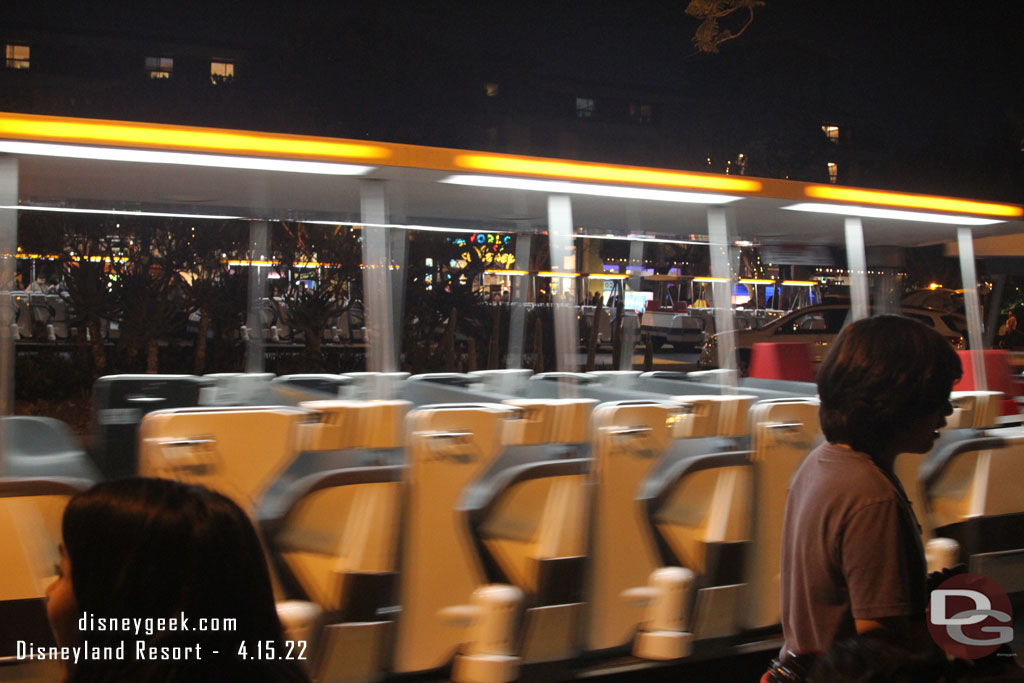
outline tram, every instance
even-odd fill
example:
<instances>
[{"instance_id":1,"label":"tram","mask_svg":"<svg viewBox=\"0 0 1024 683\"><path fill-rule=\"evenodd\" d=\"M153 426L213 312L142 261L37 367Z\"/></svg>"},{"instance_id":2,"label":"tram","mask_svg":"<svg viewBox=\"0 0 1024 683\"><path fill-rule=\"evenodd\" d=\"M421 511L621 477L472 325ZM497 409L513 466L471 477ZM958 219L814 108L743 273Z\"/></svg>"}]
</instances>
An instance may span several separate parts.
<instances>
[{"instance_id":1,"label":"tram","mask_svg":"<svg viewBox=\"0 0 1024 683\"><path fill-rule=\"evenodd\" d=\"M33 211L161 218L240 221L256 254L265 251L270 228L279 221L346 226L361 231L365 372L275 376L265 371L265 336L246 335L246 372L205 375L110 375L96 382L90 452L56 421L12 416L14 320L6 319L0 341L0 473L0 680L57 680L56 664L17 656L15 640L48 643L44 599L60 536L60 514L69 496L96 480L137 473L202 483L238 501L261 532L288 638L308 644L307 669L316 681L370 681L408 677L462 681L561 680L687 664L756 651L769 658L780 645L778 556L787 484L803 457L821 440L814 384L778 377L738 378L727 334L720 335L722 368L701 373L635 372L627 359L613 371L579 373L576 249L583 240L624 240L634 267L654 245L706 236L713 302L705 318L721 333L737 327L732 306L740 244L844 245L848 257L852 319L866 316L873 306L865 274L867 246L897 249L944 242L959 250L970 345L962 354L968 371L943 436L929 455L900 455L896 470L919 511L933 569L960 561L1000 582L1018 605L1024 592L1024 540L1012 531L1024 520L1024 503L1014 485L1024 474L1024 427L1004 410L1009 379L997 388L984 347L973 251L975 240L996 241L1024 234L1024 208L1015 205L834 186L351 140L4 113L0 123L0 281L11 282L20 216ZM515 237L515 264L527 264L540 245L549 252L550 278L569 294L572 305L551 306L557 372L535 373L522 366L526 279L509 276L511 315L507 361L501 369L409 375L401 370L401 313L409 237L418 231ZM253 269L248 294L251 327L257 328L270 285ZM633 291L643 290L639 268L621 272Z\"/></svg>"}]
</instances>

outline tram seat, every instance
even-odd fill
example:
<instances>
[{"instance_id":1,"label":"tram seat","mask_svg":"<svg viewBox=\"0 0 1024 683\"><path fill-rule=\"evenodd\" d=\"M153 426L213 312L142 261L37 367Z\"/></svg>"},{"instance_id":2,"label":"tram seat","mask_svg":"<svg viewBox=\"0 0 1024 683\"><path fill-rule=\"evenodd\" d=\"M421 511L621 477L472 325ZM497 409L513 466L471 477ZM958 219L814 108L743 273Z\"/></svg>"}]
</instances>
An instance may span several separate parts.
<instances>
[{"instance_id":1,"label":"tram seat","mask_svg":"<svg viewBox=\"0 0 1024 683\"><path fill-rule=\"evenodd\" d=\"M1024 520L1024 499L1020 494L1019 483L1024 477L1024 436L1017 434L1005 436L983 436L954 443L937 452L925 462L919 475L925 492L927 515L937 537L951 538L959 543L970 571L982 574L996 581L1010 594L1019 596L1024 590L1024 542L1020 533Z\"/></svg>"},{"instance_id":2,"label":"tram seat","mask_svg":"<svg viewBox=\"0 0 1024 683\"><path fill-rule=\"evenodd\" d=\"M726 491L725 479L742 488L742 478L724 468L721 487L703 477L688 477L692 465L718 451L736 449L746 431L746 413L753 396L679 396L664 401L625 401L602 404L594 411L594 495L590 569L587 584L588 615L585 641L588 651L613 650L628 645L645 616L644 608L622 597L655 580L654 573L664 566L681 566L697 572L706 589L708 576L707 549L717 542L723 519L738 504L737 514L750 505L742 490ZM677 641L668 654L677 657L687 654L693 628L685 613L692 599L688 595L676 605L679 631L661 639ZM644 624L633 651L637 656L666 658L664 648L648 648L644 641L649 625ZM704 612L718 611L731 622L733 610L717 599ZM691 515L679 515L686 506ZM709 503L708 494L718 502Z\"/></svg>"},{"instance_id":3,"label":"tram seat","mask_svg":"<svg viewBox=\"0 0 1024 683\"><path fill-rule=\"evenodd\" d=\"M45 340L54 341L56 338L53 323L54 313L49 304L47 295L40 293L32 293L29 298L29 306L31 321L33 332L33 337L39 340Z\"/></svg>"},{"instance_id":4,"label":"tram seat","mask_svg":"<svg viewBox=\"0 0 1024 683\"><path fill-rule=\"evenodd\" d=\"M190 375L108 375L97 380L93 388L92 456L103 475L108 478L131 475L137 473L138 429L144 415L155 410L198 405L203 388L209 384L207 379Z\"/></svg>"},{"instance_id":5,"label":"tram seat","mask_svg":"<svg viewBox=\"0 0 1024 683\"><path fill-rule=\"evenodd\" d=\"M385 668L396 601L396 569L403 465L404 421L408 401L309 401L300 405L319 420L297 424L296 441L305 448L322 449L301 452L264 498L259 513L277 571L286 593L315 604L323 615L317 619L324 628L322 641L314 646L313 670L326 680L370 680Z\"/></svg>"},{"instance_id":6,"label":"tram seat","mask_svg":"<svg viewBox=\"0 0 1024 683\"><path fill-rule=\"evenodd\" d=\"M0 479L0 556L4 557L0 565L0 669L10 676L10 680L59 680L61 672L59 662L17 661L16 644L18 640L30 641L37 646L51 646L55 644L46 613L46 588L55 579L54 568L59 561L58 546L61 540L61 522L64 508L72 495L89 487L91 482L67 478L23 478L19 479ZM0 678L8 680L3 673Z\"/></svg>"},{"instance_id":7,"label":"tram seat","mask_svg":"<svg viewBox=\"0 0 1024 683\"><path fill-rule=\"evenodd\" d=\"M270 386L276 398L282 402L291 405L295 405L303 401L323 399L343 399L349 397L353 380L345 375L322 373L284 375L271 379Z\"/></svg>"},{"instance_id":8,"label":"tram seat","mask_svg":"<svg viewBox=\"0 0 1024 683\"><path fill-rule=\"evenodd\" d=\"M57 340L67 340L70 336L70 331L69 327L70 321L67 302L59 295L55 294L47 295L46 300L52 311L52 316L51 320L54 336Z\"/></svg>"},{"instance_id":9,"label":"tram seat","mask_svg":"<svg viewBox=\"0 0 1024 683\"><path fill-rule=\"evenodd\" d=\"M1024 393L1019 383L1015 380L1011 370L1009 352L1003 349L987 349L982 352L986 379L987 389L1002 392L1005 396L1000 408L1000 415L1013 415L1019 412L1017 405L1014 398ZM963 366L963 374L961 378L954 386L954 390L963 391L977 389L974 384L973 363L973 356L971 351L962 350L957 352Z\"/></svg>"},{"instance_id":10,"label":"tram seat","mask_svg":"<svg viewBox=\"0 0 1024 683\"><path fill-rule=\"evenodd\" d=\"M624 370L599 370L586 373L590 376L597 378L600 384L611 387L634 390L638 388L638 381L642 371Z\"/></svg>"},{"instance_id":11,"label":"tram seat","mask_svg":"<svg viewBox=\"0 0 1024 683\"><path fill-rule=\"evenodd\" d=\"M716 369L686 373L671 371L654 371L641 374L638 390L667 395L685 393L689 395L701 394L716 395L732 390L730 375L735 376L736 370ZM812 383L750 378L739 378L738 389L742 393L755 396L759 399L769 399L792 398L816 395L816 387Z\"/></svg>"},{"instance_id":12,"label":"tram seat","mask_svg":"<svg viewBox=\"0 0 1024 683\"><path fill-rule=\"evenodd\" d=\"M276 376L272 373L212 373L202 376L205 383L200 392L198 405L207 406L232 406L259 405L265 403L271 393L270 383Z\"/></svg>"},{"instance_id":13,"label":"tram seat","mask_svg":"<svg viewBox=\"0 0 1024 683\"><path fill-rule=\"evenodd\" d=\"M139 473L146 476L155 476L200 484L221 492L236 502L255 520L258 503L274 481L282 474L297 455L295 442L298 424L312 419L307 411L284 407L271 406L238 408L185 408L158 411L145 416L139 429Z\"/></svg>"},{"instance_id":14,"label":"tram seat","mask_svg":"<svg viewBox=\"0 0 1024 683\"><path fill-rule=\"evenodd\" d=\"M32 314L30 308L30 295L22 292L12 292L11 296L13 306L16 312L15 323L17 327L18 334L21 339L33 339L33 329Z\"/></svg>"},{"instance_id":15,"label":"tram seat","mask_svg":"<svg viewBox=\"0 0 1024 683\"><path fill-rule=\"evenodd\" d=\"M815 374L811 360L811 355L808 345L802 342L772 342L770 343L755 343L752 348L749 369L749 376L757 378L814 382Z\"/></svg>"},{"instance_id":16,"label":"tram seat","mask_svg":"<svg viewBox=\"0 0 1024 683\"><path fill-rule=\"evenodd\" d=\"M100 481L101 474L66 424L53 418L32 416L10 416L2 418L3 423L0 429L4 439L4 477L72 477L91 482Z\"/></svg>"},{"instance_id":17,"label":"tram seat","mask_svg":"<svg viewBox=\"0 0 1024 683\"><path fill-rule=\"evenodd\" d=\"M910 453L899 454L894 463L894 471L903 486L922 529L922 539L927 541L933 538L934 532L926 511L926 496L919 474L925 462L954 443L984 435L982 430L995 424L1003 395L997 392L959 391L952 393L950 400L954 410L946 419L946 424L930 452L926 454Z\"/></svg>"},{"instance_id":18,"label":"tram seat","mask_svg":"<svg viewBox=\"0 0 1024 683\"><path fill-rule=\"evenodd\" d=\"M403 387L410 374L406 372L350 372L345 375L353 380L350 398L357 400L376 400L393 398Z\"/></svg>"},{"instance_id":19,"label":"tram seat","mask_svg":"<svg viewBox=\"0 0 1024 683\"><path fill-rule=\"evenodd\" d=\"M611 314L607 307L602 307L600 314L597 317L598 344L610 344L612 340Z\"/></svg>"},{"instance_id":20,"label":"tram seat","mask_svg":"<svg viewBox=\"0 0 1024 683\"><path fill-rule=\"evenodd\" d=\"M401 608L394 635L393 659L390 668L396 673L418 672L439 669L449 663L464 638L460 629L446 625L439 614L444 608L468 603L474 590L488 582L465 514L455 511L464 490L480 477L503 450L505 422L516 415L514 408L497 405L453 405L417 409L410 414L407 421L408 467L404 504L400 558L399 595Z\"/></svg>"},{"instance_id":21,"label":"tram seat","mask_svg":"<svg viewBox=\"0 0 1024 683\"><path fill-rule=\"evenodd\" d=\"M473 387L481 390L510 395L518 395L523 393L532 374L532 370L511 368L512 369L483 370L471 372L470 376L476 379L478 384Z\"/></svg>"},{"instance_id":22,"label":"tram seat","mask_svg":"<svg viewBox=\"0 0 1024 683\"><path fill-rule=\"evenodd\" d=\"M741 626L747 629L775 627L780 623L780 573L781 539L785 507L790 481L806 455L822 441L818 415L818 402L816 398L764 400L750 409L751 459L753 470L753 528L749 553L743 567L743 578L748 588L741 616Z\"/></svg>"},{"instance_id":23,"label":"tram seat","mask_svg":"<svg viewBox=\"0 0 1024 683\"><path fill-rule=\"evenodd\" d=\"M400 387L399 393L401 397L410 401L416 406L423 406L441 403L498 403L510 397L508 394L494 393L481 388L475 377L462 373L426 373L409 377Z\"/></svg>"},{"instance_id":24,"label":"tram seat","mask_svg":"<svg viewBox=\"0 0 1024 683\"><path fill-rule=\"evenodd\" d=\"M409 460L401 540L398 613L391 670L397 674L437 670L453 662L452 680L475 680L477 667L500 666L510 679L520 658L524 663L569 659L576 654L574 642L581 607L578 595L586 547L584 490L588 461L574 447L586 442L592 401L563 401L548 409L528 400L521 405L476 404L424 406L409 414L407 428ZM501 647L517 644L515 652L497 652L486 642L463 642L474 633L446 623L453 613L467 614L466 604L488 599L490 593L526 596L524 613L512 603L485 618L498 619L510 633L519 632ZM326 652L341 652L330 640L344 637L345 633L330 625L325 632ZM510 582L515 588L495 590L495 582ZM540 439L561 439L565 449ZM553 418L561 424L542 424Z\"/></svg>"},{"instance_id":25,"label":"tram seat","mask_svg":"<svg viewBox=\"0 0 1024 683\"><path fill-rule=\"evenodd\" d=\"M683 333L690 332L703 332L706 327L706 319L702 317L685 314L683 315L677 315L673 317L673 326L678 326Z\"/></svg>"}]
</instances>

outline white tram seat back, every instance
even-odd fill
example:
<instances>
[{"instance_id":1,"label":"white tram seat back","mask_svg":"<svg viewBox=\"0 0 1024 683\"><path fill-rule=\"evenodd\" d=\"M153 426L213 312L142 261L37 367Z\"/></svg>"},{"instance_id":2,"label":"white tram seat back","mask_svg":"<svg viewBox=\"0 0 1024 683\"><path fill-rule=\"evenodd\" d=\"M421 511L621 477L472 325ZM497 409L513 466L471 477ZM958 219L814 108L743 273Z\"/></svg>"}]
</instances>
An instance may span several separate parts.
<instances>
[{"instance_id":1,"label":"white tram seat back","mask_svg":"<svg viewBox=\"0 0 1024 683\"><path fill-rule=\"evenodd\" d=\"M1024 541L1019 529L1024 528L1024 498L1020 494L1020 482L1024 477L1024 436L1007 430L1008 436L986 436L954 444L928 461L922 469L921 476L925 491L928 519L937 536L953 538L960 544L970 571L982 574L998 582L1010 595L1024 592Z\"/></svg>"},{"instance_id":2,"label":"white tram seat back","mask_svg":"<svg viewBox=\"0 0 1024 683\"><path fill-rule=\"evenodd\" d=\"M598 402L592 399L533 399L525 398L505 401L504 405L517 407L520 411L518 418L506 424L505 444L523 446L550 443L583 443L588 439L590 415Z\"/></svg>"},{"instance_id":3,"label":"white tram seat back","mask_svg":"<svg viewBox=\"0 0 1024 683\"><path fill-rule=\"evenodd\" d=\"M299 407L310 412L319 419L297 425L297 447L299 451L361 448L374 449L401 448L404 443L404 431L405 417L411 405L408 401L395 400L358 401L354 400L317 400L300 402Z\"/></svg>"},{"instance_id":4,"label":"white tram seat back","mask_svg":"<svg viewBox=\"0 0 1024 683\"><path fill-rule=\"evenodd\" d=\"M446 624L438 614L446 607L468 603L474 590L485 583L485 573L477 554L466 518L456 511L456 504L464 489L482 474L502 450L503 422L514 415L514 411L507 406L481 404L423 408L410 412L407 422L408 446L408 474L401 548L400 601L401 607L394 647L393 670L398 673L430 670L444 666L450 661L462 641L462 630Z\"/></svg>"},{"instance_id":5,"label":"white tram seat back","mask_svg":"<svg viewBox=\"0 0 1024 683\"><path fill-rule=\"evenodd\" d=\"M961 391L952 393L950 399L953 411L946 419L946 424L939 439L930 453L902 453L895 459L894 470L910 501L914 512L921 526L923 539L927 541L933 538L934 532L930 517L926 512L926 497L923 485L919 477L922 466L931 455L949 444L952 439L965 438L969 435L978 435L976 431L995 425L1003 396L1002 392L982 391Z\"/></svg>"},{"instance_id":6,"label":"white tram seat back","mask_svg":"<svg viewBox=\"0 0 1024 683\"><path fill-rule=\"evenodd\" d=\"M282 496L287 500L276 506L284 513L280 528L276 529L274 543L283 561L301 586L306 596L328 612L342 609L348 598L345 592L353 587L347 576L360 573L377 574L395 571L399 518L399 477L374 476L366 462L354 462L352 466L330 470L336 473L350 471L351 477L336 476L332 482L317 476L327 474L314 467L295 473L294 488ZM320 420L296 424L298 451L357 451L396 450L403 448L405 417L410 404L405 401L369 401L324 400L304 402L299 406Z\"/></svg>"},{"instance_id":7,"label":"white tram seat back","mask_svg":"<svg viewBox=\"0 0 1024 683\"><path fill-rule=\"evenodd\" d=\"M270 393L270 384L276 375L272 373L230 373L212 373L202 376L212 384L202 388L199 395L199 404L203 406L233 406L256 405L266 400Z\"/></svg>"},{"instance_id":8,"label":"white tram seat back","mask_svg":"<svg viewBox=\"0 0 1024 683\"><path fill-rule=\"evenodd\" d=\"M53 478L24 478L20 479L0 479L0 597L0 623L7 627L0 626L0 657L8 666L0 666L0 680L58 680L60 667L51 662L16 661L18 639L28 641L37 646L49 646L54 644L46 613L46 589L56 578L54 568L59 560L58 546L61 541L61 522L64 509L71 496L92 484L84 480Z\"/></svg>"},{"instance_id":9,"label":"white tram seat back","mask_svg":"<svg viewBox=\"0 0 1024 683\"><path fill-rule=\"evenodd\" d=\"M818 399L807 398L764 401L754 405L750 411L751 459L753 466L753 528L751 548L744 566L745 581L748 591L742 626L749 629L776 626L780 621L780 564L782 531L786 500L791 480L804 458L822 439L818 414Z\"/></svg>"},{"instance_id":10,"label":"white tram seat back","mask_svg":"<svg viewBox=\"0 0 1024 683\"><path fill-rule=\"evenodd\" d=\"M703 438L716 436L729 438L743 436L749 434L748 417L756 396L738 395L692 395L673 396L671 400L683 407L673 418L671 435L672 439L689 438Z\"/></svg>"},{"instance_id":11,"label":"white tram seat back","mask_svg":"<svg viewBox=\"0 0 1024 683\"><path fill-rule=\"evenodd\" d=\"M595 445L594 502L588 599L590 614L586 645L589 650L613 648L628 643L640 625L633 652L638 656L663 658L686 656L690 639L735 633L739 580L722 578L737 569L735 558L748 545L750 523L750 465L743 447L747 422L746 417L754 396L677 396L665 401L608 403L599 407L594 416ZM653 607L660 600L658 575L668 567L683 567L694 580L696 600L688 588L674 606L675 617L659 620L675 626L652 627L651 609L622 599L624 594L647 593ZM668 648L644 644L649 636L653 643L675 640L676 644ZM723 574L721 563L731 564Z\"/></svg>"},{"instance_id":12,"label":"white tram seat back","mask_svg":"<svg viewBox=\"0 0 1024 683\"><path fill-rule=\"evenodd\" d=\"M259 501L270 486L285 470L296 455L296 437L298 425L311 419L308 411L281 407L175 409L150 413L145 416L140 427L139 472L145 476L155 476L204 485L226 495L237 503L255 520Z\"/></svg>"},{"instance_id":13,"label":"white tram seat back","mask_svg":"<svg viewBox=\"0 0 1024 683\"><path fill-rule=\"evenodd\" d=\"M590 416L597 402L589 398L540 400L507 400L503 404L515 407L514 419L505 421L503 441L507 449L497 463L460 498L459 509L467 515L490 582L509 583L522 591L526 604L518 650L524 664L570 658L578 652L576 633L582 614L582 583L587 552L588 504L586 493L590 443Z\"/></svg>"},{"instance_id":14,"label":"white tram seat back","mask_svg":"<svg viewBox=\"0 0 1024 683\"><path fill-rule=\"evenodd\" d=\"M468 374L479 380L482 389L496 393L502 393L512 395L517 395L524 392L533 371L529 369L508 368L510 369L477 370Z\"/></svg>"},{"instance_id":15,"label":"white tram seat back","mask_svg":"<svg viewBox=\"0 0 1024 683\"><path fill-rule=\"evenodd\" d=\"M584 646L588 652L620 646L630 642L644 616L644 605L622 599L622 591L647 584L651 573L661 564L645 507L637 499L638 490L664 454L672 438L671 426L680 408L669 401L603 403L593 412L594 454L590 557L586 595L588 614Z\"/></svg>"}]
</instances>

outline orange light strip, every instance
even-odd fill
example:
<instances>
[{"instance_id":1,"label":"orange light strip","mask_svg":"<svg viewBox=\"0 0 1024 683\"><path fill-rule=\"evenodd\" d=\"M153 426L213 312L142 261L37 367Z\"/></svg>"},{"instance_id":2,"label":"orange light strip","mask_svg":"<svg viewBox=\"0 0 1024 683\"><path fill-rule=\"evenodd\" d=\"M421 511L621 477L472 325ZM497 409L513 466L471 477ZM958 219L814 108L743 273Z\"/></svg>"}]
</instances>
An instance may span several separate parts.
<instances>
[{"instance_id":1,"label":"orange light strip","mask_svg":"<svg viewBox=\"0 0 1024 683\"><path fill-rule=\"evenodd\" d=\"M933 196L908 194L819 185L812 185L803 189L807 197L855 203L862 203L894 207L923 209L978 214L1011 218L1024 216L1024 208L1017 206Z\"/></svg>"},{"instance_id":2,"label":"orange light strip","mask_svg":"<svg viewBox=\"0 0 1024 683\"><path fill-rule=\"evenodd\" d=\"M775 280L766 279L746 278L742 278L738 281L743 284L763 285L767 285L774 284Z\"/></svg>"},{"instance_id":3,"label":"orange light strip","mask_svg":"<svg viewBox=\"0 0 1024 683\"><path fill-rule=\"evenodd\" d=\"M732 282L729 278L710 277L704 276L700 276L698 277L694 277L692 281L697 282L725 283Z\"/></svg>"},{"instance_id":4,"label":"orange light strip","mask_svg":"<svg viewBox=\"0 0 1024 683\"><path fill-rule=\"evenodd\" d=\"M637 184L681 188L689 188L720 191L754 193L762 190L762 183L752 179L680 172L541 159L475 154L458 154L454 160L455 165L470 170L615 183Z\"/></svg>"},{"instance_id":5,"label":"orange light strip","mask_svg":"<svg viewBox=\"0 0 1024 683\"><path fill-rule=\"evenodd\" d=\"M782 285L795 286L817 286L820 282L813 281L791 280L785 280L781 282Z\"/></svg>"},{"instance_id":6,"label":"orange light strip","mask_svg":"<svg viewBox=\"0 0 1024 683\"><path fill-rule=\"evenodd\" d=\"M121 147L130 147L287 158L301 158L335 161L369 160L382 161L391 156L391 150L384 146L308 136L259 133L255 132L103 120L81 119L0 113L0 138Z\"/></svg>"},{"instance_id":7,"label":"orange light strip","mask_svg":"<svg viewBox=\"0 0 1024 683\"><path fill-rule=\"evenodd\" d=\"M542 271L538 271L537 275L542 277L557 278L572 278L579 277L580 273L570 272Z\"/></svg>"},{"instance_id":8,"label":"orange light strip","mask_svg":"<svg viewBox=\"0 0 1024 683\"><path fill-rule=\"evenodd\" d=\"M528 275L529 271L515 270L493 269L489 269L484 271L485 274L499 275L504 276L521 276Z\"/></svg>"}]
</instances>

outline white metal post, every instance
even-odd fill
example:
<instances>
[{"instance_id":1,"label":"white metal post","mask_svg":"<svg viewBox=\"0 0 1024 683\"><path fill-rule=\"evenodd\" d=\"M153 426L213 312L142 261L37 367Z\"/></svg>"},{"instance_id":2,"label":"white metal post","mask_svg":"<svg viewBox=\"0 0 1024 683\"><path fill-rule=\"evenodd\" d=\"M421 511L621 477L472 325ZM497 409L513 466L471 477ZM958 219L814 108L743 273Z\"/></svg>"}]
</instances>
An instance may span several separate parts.
<instances>
[{"instance_id":1,"label":"white metal post","mask_svg":"<svg viewBox=\"0 0 1024 683\"><path fill-rule=\"evenodd\" d=\"M853 321L859 320L868 317L869 303L865 246L862 223L860 218L848 217L845 220L845 232L848 274L849 278L851 299L851 317Z\"/></svg>"},{"instance_id":2,"label":"white metal post","mask_svg":"<svg viewBox=\"0 0 1024 683\"><path fill-rule=\"evenodd\" d=\"M732 291L734 271L731 242L728 223L724 209L720 207L709 207L707 211L708 232L710 253L711 275L715 280L713 284L713 302L715 314L715 330L717 335L719 367L725 369L737 369L735 351L734 324L732 308ZM737 387L736 373L725 373L726 386Z\"/></svg>"},{"instance_id":3,"label":"white metal post","mask_svg":"<svg viewBox=\"0 0 1024 683\"><path fill-rule=\"evenodd\" d=\"M16 273L17 223L18 211L13 209L0 209L0 290L3 294L0 303L5 308L4 315L0 317L0 394L0 418L7 416L13 414L15 345L12 333L12 326L16 321L17 314L11 306L12 302L6 292L15 289ZM0 205L15 207L18 202L18 160L9 156L0 156ZM6 432L0 419L0 475L5 472L6 442Z\"/></svg>"},{"instance_id":4,"label":"white metal post","mask_svg":"<svg viewBox=\"0 0 1024 683\"><path fill-rule=\"evenodd\" d=\"M973 236L970 228L960 227L957 232L962 282L968 329L968 336L975 391L987 391L987 379L984 363L982 327L973 244Z\"/></svg>"},{"instance_id":5,"label":"white metal post","mask_svg":"<svg viewBox=\"0 0 1024 683\"><path fill-rule=\"evenodd\" d=\"M561 304L554 299L556 366L559 371L575 371L577 367L578 328L575 283L575 277L562 277L558 285L563 297ZM555 272L574 273L576 265L571 202L567 195L550 195L548 199L548 228L550 248L551 269ZM569 293L569 297L564 297L565 292Z\"/></svg>"},{"instance_id":6,"label":"white metal post","mask_svg":"<svg viewBox=\"0 0 1024 683\"><path fill-rule=\"evenodd\" d=\"M265 367L262 310L262 302L268 296L267 285L269 266L253 264L253 262L266 262L269 258L269 223L263 220L249 222L249 243L248 252L250 261L248 283L248 296L249 304L246 324L249 331L246 352L245 366L248 373L262 373Z\"/></svg>"},{"instance_id":7,"label":"white metal post","mask_svg":"<svg viewBox=\"0 0 1024 683\"><path fill-rule=\"evenodd\" d=\"M364 315L368 338L366 346L367 370L373 372L394 372L397 368L392 319L392 299L390 291L391 279L388 275L391 262L387 231L382 225L387 223L387 208L384 182L366 179L361 186L361 213L363 224L363 249Z\"/></svg>"}]
</instances>

